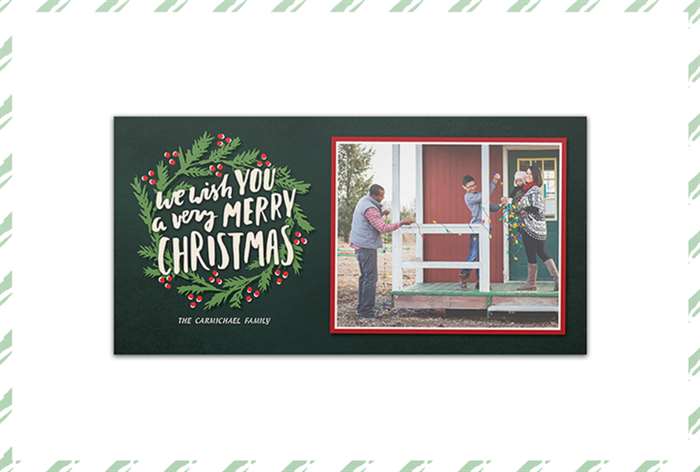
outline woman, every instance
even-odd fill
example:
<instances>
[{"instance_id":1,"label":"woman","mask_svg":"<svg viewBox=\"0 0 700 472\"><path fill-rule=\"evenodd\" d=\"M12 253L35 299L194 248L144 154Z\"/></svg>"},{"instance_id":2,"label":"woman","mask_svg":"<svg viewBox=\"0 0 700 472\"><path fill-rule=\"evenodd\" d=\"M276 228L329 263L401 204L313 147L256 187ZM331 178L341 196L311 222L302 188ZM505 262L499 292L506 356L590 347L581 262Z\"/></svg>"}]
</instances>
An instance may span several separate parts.
<instances>
[{"instance_id":1,"label":"woman","mask_svg":"<svg viewBox=\"0 0 700 472\"><path fill-rule=\"evenodd\" d=\"M526 188L529 187L518 203L522 225L522 240L526 251L528 262L528 272L527 281L516 290L525 290L529 291L536 290L537 270L537 255L541 259L552 277L554 284L554 290L558 292L559 284L559 276L555 261L549 255L545 248L545 244L547 236L544 212L544 199L542 191L543 181L541 171L535 164L526 170Z\"/></svg>"}]
</instances>

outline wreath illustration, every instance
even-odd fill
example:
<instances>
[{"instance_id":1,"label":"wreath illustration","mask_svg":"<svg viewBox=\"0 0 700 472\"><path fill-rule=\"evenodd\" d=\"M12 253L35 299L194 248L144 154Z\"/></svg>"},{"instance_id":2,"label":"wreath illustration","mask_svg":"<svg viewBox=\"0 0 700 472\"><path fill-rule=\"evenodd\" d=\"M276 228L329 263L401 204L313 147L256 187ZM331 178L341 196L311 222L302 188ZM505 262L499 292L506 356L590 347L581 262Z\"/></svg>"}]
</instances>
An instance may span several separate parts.
<instances>
[{"instance_id":1,"label":"wreath illustration","mask_svg":"<svg viewBox=\"0 0 700 472\"><path fill-rule=\"evenodd\" d=\"M158 191L167 199L177 190L188 190L193 184L213 177L220 179L229 171L274 167L275 176L273 191L294 190L298 196L309 192L311 185L295 178L286 166L275 166L267 154L257 149L239 150L242 141L238 137L232 138L221 132L211 134L207 131L193 141L191 148L165 151L156 166L132 181L133 194L139 207L139 216L146 228L150 243L140 245L137 254L146 261L142 274L147 278L155 280L167 290L175 289L192 310L203 304L203 309L210 310L226 303L232 308L240 308L243 302L251 303L270 290L273 285L282 286L287 278L291 276L289 268L294 275L300 275L302 271L304 248L308 242L307 236L314 230L300 205L295 200L290 216L285 219L287 237L293 244L294 255L290 266L284 267L271 261L262 268L256 260L237 271L235 276L228 277L216 270L212 270L204 276L195 271L163 274L158 267L158 249L161 236L151 228L157 212L155 201ZM171 270L173 266L172 252L165 252L164 262ZM287 257L287 247L281 243L278 247L280 261Z\"/></svg>"}]
</instances>

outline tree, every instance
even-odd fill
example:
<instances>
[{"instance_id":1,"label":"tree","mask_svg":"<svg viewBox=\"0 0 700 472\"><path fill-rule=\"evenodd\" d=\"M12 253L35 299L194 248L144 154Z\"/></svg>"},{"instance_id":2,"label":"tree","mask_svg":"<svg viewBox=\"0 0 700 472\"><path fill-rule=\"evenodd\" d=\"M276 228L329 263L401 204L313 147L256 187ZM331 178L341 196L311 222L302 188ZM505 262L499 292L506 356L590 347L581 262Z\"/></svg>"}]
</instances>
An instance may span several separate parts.
<instances>
[{"instance_id":1,"label":"tree","mask_svg":"<svg viewBox=\"0 0 700 472\"><path fill-rule=\"evenodd\" d=\"M345 242L349 240L353 211L359 199L367 193L373 177L369 172L371 161L376 149L359 144L340 144L338 149L337 174L338 228L338 234Z\"/></svg>"}]
</instances>

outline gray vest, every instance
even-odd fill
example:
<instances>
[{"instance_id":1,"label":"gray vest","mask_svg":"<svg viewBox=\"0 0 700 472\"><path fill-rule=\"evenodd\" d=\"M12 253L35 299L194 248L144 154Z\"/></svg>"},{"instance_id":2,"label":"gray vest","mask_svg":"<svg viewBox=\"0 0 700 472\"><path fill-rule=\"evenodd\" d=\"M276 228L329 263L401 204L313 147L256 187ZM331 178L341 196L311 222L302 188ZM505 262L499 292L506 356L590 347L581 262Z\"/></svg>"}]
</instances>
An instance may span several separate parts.
<instances>
[{"instance_id":1,"label":"gray vest","mask_svg":"<svg viewBox=\"0 0 700 472\"><path fill-rule=\"evenodd\" d=\"M382 243L381 233L374 228L366 218L363 213L373 206L381 211L381 207L379 203L374 200L370 196L366 195L358 201L353 213L352 223L350 237L350 242L355 245L361 248L382 248Z\"/></svg>"}]
</instances>

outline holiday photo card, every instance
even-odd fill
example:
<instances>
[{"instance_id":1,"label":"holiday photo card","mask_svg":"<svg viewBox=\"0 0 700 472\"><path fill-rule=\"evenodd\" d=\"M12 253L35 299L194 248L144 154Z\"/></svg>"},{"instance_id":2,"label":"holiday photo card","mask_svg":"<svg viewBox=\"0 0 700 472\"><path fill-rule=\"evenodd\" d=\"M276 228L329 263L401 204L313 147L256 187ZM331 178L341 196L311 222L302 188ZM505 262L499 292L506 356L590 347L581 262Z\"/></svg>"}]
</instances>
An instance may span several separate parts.
<instances>
[{"instance_id":1,"label":"holiday photo card","mask_svg":"<svg viewBox=\"0 0 700 472\"><path fill-rule=\"evenodd\" d=\"M495 353L580 354L586 352L586 118L576 117L114 117L114 353L121 354L491 354Z\"/></svg>"}]
</instances>

